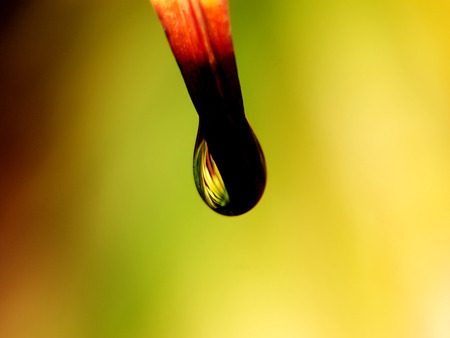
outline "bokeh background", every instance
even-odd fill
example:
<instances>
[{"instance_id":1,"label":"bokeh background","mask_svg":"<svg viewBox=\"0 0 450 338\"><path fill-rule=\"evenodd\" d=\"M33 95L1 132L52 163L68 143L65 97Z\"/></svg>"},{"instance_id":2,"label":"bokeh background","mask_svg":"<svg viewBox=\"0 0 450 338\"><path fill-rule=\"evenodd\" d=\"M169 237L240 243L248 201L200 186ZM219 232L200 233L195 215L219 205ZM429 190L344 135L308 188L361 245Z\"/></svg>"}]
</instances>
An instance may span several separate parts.
<instances>
[{"instance_id":1,"label":"bokeh background","mask_svg":"<svg viewBox=\"0 0 450 338\"><path fill-rule=\"evenodd\" d=\"M11 338L191 338L300 338L369 337L450 338L450 3L438 0L258 1L230 0L234 42L247 115L262 144L268 163L269 181L262 201L248 214L231 219L210 211L197 194L192 175L192 158L198 120L154 10L147 1L29 0L4 1L0 6L0 337Z\"/></svg>"}]
</instances>

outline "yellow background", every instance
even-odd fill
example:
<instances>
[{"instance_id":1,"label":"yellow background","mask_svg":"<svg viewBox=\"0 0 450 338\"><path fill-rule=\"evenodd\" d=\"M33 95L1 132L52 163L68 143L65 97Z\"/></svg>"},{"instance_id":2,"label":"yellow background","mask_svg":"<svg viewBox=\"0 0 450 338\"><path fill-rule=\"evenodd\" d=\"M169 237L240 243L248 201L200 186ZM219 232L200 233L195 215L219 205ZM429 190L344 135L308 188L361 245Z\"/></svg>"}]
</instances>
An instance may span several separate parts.
<instances>
[{"instance_id":1,"label":"yellow background","mask_svg":"<svg viewBox=\"0 0 450 338\"><path fill-rule=\"evenodd\" d=\"M208 210L197 194L192 175L192 159L198 119L153 8L147 1L38 0L17 2L19 7L4 17L0 35L0 337L11 338L254 338L331 338L337 337L450 338L450 4L445 1L384 0L340 1L230 1L234 42L247 116L264 149L268 165L268 184L262 200L249 214L230 219Z\"/></svg>"}]
</instances>

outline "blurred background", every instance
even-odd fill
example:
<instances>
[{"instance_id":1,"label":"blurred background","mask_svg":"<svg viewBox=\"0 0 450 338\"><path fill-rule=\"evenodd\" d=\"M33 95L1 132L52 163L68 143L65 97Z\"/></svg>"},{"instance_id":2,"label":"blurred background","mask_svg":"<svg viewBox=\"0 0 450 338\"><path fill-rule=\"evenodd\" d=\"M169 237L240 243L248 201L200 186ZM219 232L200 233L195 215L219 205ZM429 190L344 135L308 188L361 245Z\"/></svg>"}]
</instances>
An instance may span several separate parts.
<instances>
[{"instance_id":1,"label":"blurred background","mask_svg":"<svg viewBox=\"0 0 450 338\"><path fill-rule=\"evenodd\" d=\"M438 0L264 1L230 0L233 36L247 116L265 150L269 179L265 194L257 207L246 215L230 218L213 213L197 195L192 174L192 159L198 119L155 12L147 1L29 0L1 1L0 10L0 338L114 337L127 338L299 338L369 337L450 338L450 3Z\"/></svg>"}]
</instances>

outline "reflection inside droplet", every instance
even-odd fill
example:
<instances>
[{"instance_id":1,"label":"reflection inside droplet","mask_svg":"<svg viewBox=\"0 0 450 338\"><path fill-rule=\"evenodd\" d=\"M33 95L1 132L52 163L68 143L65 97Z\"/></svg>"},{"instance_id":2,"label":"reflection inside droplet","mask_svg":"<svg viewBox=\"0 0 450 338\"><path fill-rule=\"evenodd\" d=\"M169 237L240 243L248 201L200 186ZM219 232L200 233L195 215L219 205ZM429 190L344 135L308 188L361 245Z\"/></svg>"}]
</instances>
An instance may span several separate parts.
<instances>
[{"instance_id":1,"label":"reflection inside droplet","mask_svg":"<svg viewBox=\"0 0 450 338\"><path fill-rule=\"evenodd\" d=\"M194 176L197 189L202 197L209 207L219 212L227 206L230 201L228 193L220 173L214 160L208 150L208 146L205 139L202 139L195 150L194 159Z\"/></svg>"}]
</instances>

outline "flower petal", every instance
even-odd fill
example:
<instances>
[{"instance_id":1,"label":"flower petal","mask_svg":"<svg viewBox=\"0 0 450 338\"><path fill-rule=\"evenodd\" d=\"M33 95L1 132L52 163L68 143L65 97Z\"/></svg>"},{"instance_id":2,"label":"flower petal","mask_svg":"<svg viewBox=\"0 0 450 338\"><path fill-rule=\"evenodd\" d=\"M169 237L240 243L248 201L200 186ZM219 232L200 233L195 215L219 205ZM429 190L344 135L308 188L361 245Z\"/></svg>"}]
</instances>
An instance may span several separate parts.
<instances>
[{"instance_id":1,"label":"flower petal","mask_svg":"<svg viewBox=\"0 0 450 338\"><path fill-rule=\"evenodd\" d=\"M228 1L224 0L150 0L157 12L165 31L170 45L181 71L191 97L200 117L211 112L235 115L244 113L242 98L237 71L231 34L228 5Z\"/></svg>"}]
</instances>

